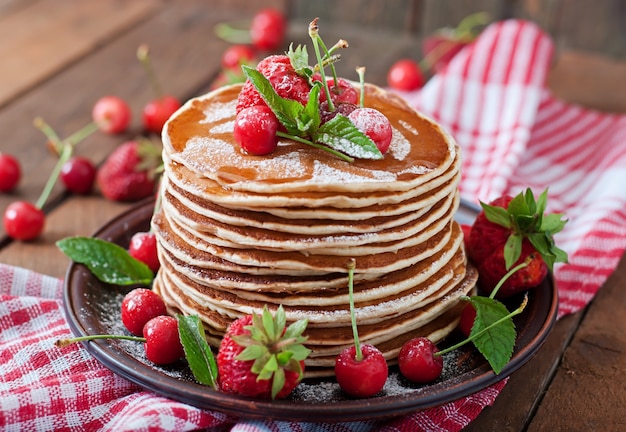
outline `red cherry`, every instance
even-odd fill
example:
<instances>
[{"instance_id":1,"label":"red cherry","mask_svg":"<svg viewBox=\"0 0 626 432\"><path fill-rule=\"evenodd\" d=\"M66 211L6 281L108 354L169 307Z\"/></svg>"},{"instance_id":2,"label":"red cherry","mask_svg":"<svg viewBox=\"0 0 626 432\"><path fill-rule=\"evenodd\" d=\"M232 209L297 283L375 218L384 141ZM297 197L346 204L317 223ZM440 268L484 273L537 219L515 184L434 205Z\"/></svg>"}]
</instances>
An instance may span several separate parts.
<instances>
[{"instance_id":1,"label":"red cherry","mask_svg":"<svg viewBox=\"0 0 626 432\"><path fill-rule=\"evenodd\" d=\"M152 132L160 134L165 123L171 116L176 111L182 106L178 99L170 95L166 95L158 99L153 100L144 106L143 113L143 121L144 129L148 132Z\"/></svg>"},{"instance_id":2,"label":"red cherry","mask_svg":"<svg viewBox=\"0 0 626 432\"><path fill-rule=\"evenodd\" d=\"M353 122L356 127L369 137L383 154L387 151L390 145L392 137L392 127L387 117L378 110L371 108L357 108L348 115L348 118Z\"/></svg>"},{"instance_id":3,"label":"red cherry","mask_svg":"<svg viewBox=\"0 0 626 432\"><path fill-rule=\"evenodd\" d=\"M321 123L325 123L329 121L333 118L338 114L342 114L343 116L348 117L351 112L358 108L358 106L354 104L348 103L336 103L334 111L328 111L328 103L329 102L325 101L320 104L320 113Z\"/></svg>"},{"instance_id":4,"label":"red cherry","mask_svg":"<svg viewBox=\"0 0 626 432\"><path fill-rule=\"evenodd\" d=\"M343 391L352 396L359 397L369 397L374 395L381 391L388 377L388 367L385 359L380 350L373 346L368 344L362 344L361 349L364 357L359 361L355 359L356 351L355 346L344 349L336 359L335 368L336 379Z\"/></svg>"},{"instance_id":5,"label":"red cherry","mask_svg":"<svg viewBox=\"0 0 626 432\"><path fill-rule=\"evenodd\" d=\"M268 8L260 11L253 17L250 30L250 34L253 45L258 49L263 50L270 51L278 49L282 44L285 35L286 27L286 20L282 13L274 9Z\"/></svg>"},{"instance_id":6,"label":"red cherry","mask_svg":"<svg viewBox=\"0 0 626 432\"><path fill-rule=\"evenodd\" d=\"M137 232L132 236L128 251L131 256L144 263L155 273L160 267L160 263L158 258L156 237L153 232Z\"/></svg>"},{"instance_id":7,"label":"red cherry","mask_svg":"<svg viewBox=\"0 0 626 432\"><path fill-rule=\"evenodd\" d=\"M253 155L263 155L268 154L275 150L277 145L278 140L276 134L278 129L279 123L276 117L269 107L261 105L256 105L241 110L237 115L235 121L233 134L235 139L242 149Z\"/></svg>"},{"instance_id":8,"label":"red cherry","mask_svg":"<svg viewBox=\"0 0 626 432\"><path fill-rule=\"evenodd\" d=\"M78 194L87 194L91 192L95 179L97 170L93 163L88 159L84 157L72 157L63 166L60 175L60 177L65 186L68 191Z\"/></svg>"},{"instance_id":9,"label":"red cherry","mask_svg":"<svg viewBox=\"0 0 626 432\"><path fill-rule=\"evenodd\" d=\"M173 363L184 357L184 350L180 340L178 329L178 322L176 318L170 316L163 315L154 318L148 321L143 329L143 336L146 340L144 347L147 359L158 365L164 365Z\"/></svg>"},{"instance_id":10,"label":"red cherry","mask_svg":"<svg viewBox=\"0 0 626 432\"><path fill-rule=\"evenodd\" d=\"M114 96L105 96L97 101L92 110L92 116L93 120L102 132L114 134L123 132L128 128L131 118L131 110L128 104L121 98Z\"/></svg>"},{"instance_id":11,"label":"red cherry","mask_svg":"<svg viewBox=\"0 0 626 432\"><path fill-rule=\"evenodd\" d=\"M21 167L19 161L14 157L8 154L0 153L0 192L11 192L17 185L21 177Z\"/></svg>"},{"instance_id":12,"label":"red cherry","mask_svg":"<svg viewBox=\"0 0 626 432\"><path fill-rule=\"evenodd\" d=\"M238 73L241 72L241 65L249 65L255 62L255 53L252 47L248 45L236 44L238 45L232 45L227 48L222 55L221 62L223 68L233 70Z\"/></svg>"},{"instance_id":13,"label":"red cherry","mask_svg":"<svg viewBox=\"0 0 626 432\"><path fill-rule=\"evenodd\" d=\"M467 303L462 311L459 324L459 328L462 333L468 338L470 334L475 321L476 315L476 311L471 303Z\"/></svg>"},{"instance_id":14,"label":"red cherry","mask_svg":"<svg viewBox=\"0 0 626 432\"><path fill-rule=\"evenodd\" d=\"M398 359L398 363L401 374L410 381L418 383L429 383L439 378L443 368L443 357L434 355L438 350L434 343L430 339L423 337L419 337L407 341L402 347L399 353Z\"/></svg>"},{"instance_id":15,"label":"red cherry","mask_svg":"<svg viewBox=\"0 0 626 432\"><path fill-rule=\"evenodd\" d=\"M397 90L410 91L420 89L424 84L424 76L418 64L414 61L410 59L402 59L393 64L389 70L387 75L387 79L389 86Z\"/></svg>"},{"instance_id":16,"label":"red cherry","mask_svg":"<svg viewBox=\"0 0 626 432\"><path fill-rule=\"evenodd\" d=\"M166 314L166 307L162 298L152 290L145 288L136 288L128 293L124 298L121 307L121 318L124 325L133 335L143 335L144 325L153 318Z\"/></svg>"},{"instance_id":17,"label":"red cherry","mask_svg":"<svg viewBox=\"0 0 626 432\"><path fill-rule=\"evenodd\" d=\"M34 239L40 235L43 230L45 223L45 215L43 211L31 203L24 201L18 201L10 204L5 211L3 221L6 233L12 238L16 240L28 241Z\"/></svg>"},{"instance_id":18,"label":"red cherry","mask_svg":"<svg viewBox=\"0 0 626 432\"><path fill-rule=\"evenodd\" d=\"M330 95L332 101L338 104L341 103L358 104L359 97L359 93L355 87L347 80L339 77L336 84L333 78L327 78L326 80L329 87ZM322 89L320 92L320 103L326 102L326 92ZM321 82L321 74L315 74L312 78L312 80Z\"/></svg>"}]
</instances>

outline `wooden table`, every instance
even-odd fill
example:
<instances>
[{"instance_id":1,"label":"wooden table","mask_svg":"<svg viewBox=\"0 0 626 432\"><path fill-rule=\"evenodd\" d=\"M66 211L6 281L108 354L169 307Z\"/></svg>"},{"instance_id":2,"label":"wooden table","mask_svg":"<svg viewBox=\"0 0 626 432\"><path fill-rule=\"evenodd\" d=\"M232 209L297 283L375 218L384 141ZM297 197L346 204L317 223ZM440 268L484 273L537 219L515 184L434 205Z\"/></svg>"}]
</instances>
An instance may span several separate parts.
<instances>
[{"instance_id":1,"label":"wooden table","mask_svg":"<svg viewBox=\"0 0 626 432\"><path fill-rule=\"evenodd\" d=\"M77 147L76 153L88 156L98 164L120 143L141 134L139 114L142 105L154 96L145 73L134 54L141 42L150 45L155 69L166 91L184 100L207 91L218 73L220 55L228 45L214 36L213 27L216 23L250 17L259 7L258 2L215 0L209 8L204 1L120 0L89 2L77 0L4 0L0 8L0 149L19 157L25 174L14 194L0 196L0 211L16 199L36 201L55 162L45 145L45 139L32 123L35 116L42 116L63 138L89 122L91 107L98 98L106 94L118 95L129 101L135 115L131 130L124 136L93 135ZM485 409L468 431L623 430L626 426L625 390L626 342L622 330L626 325L626 297L619 291L626 283L626 260L620 266L586 310L560 320L546 343L531 362L513 375L494 405ZM69 235L89 235L109 220L134 205L109 202L96 193L86 197L67 195L59 185L46 206L47 226L41 238L30 243L12 242L0 230L0 262L23 267L62 279L69 262L53 243ZM549 85L559 97L594 108L626 113L626 64L595 55L573 52L560 52L550 75ZM415 41L376 34L375 40L357 28L337 26L324 30L329 39L344 37L351 41L349 64L368 64L368 81L384 84L385 73L392 59L398 58L414 46ZM304 25L292 23L290 39L306 42ZM368 52L377 47L385 47L383 60L375 62L368 61ZM284 2L276 0L262 3L282 7Z\"/></svg>"}]
</instances>

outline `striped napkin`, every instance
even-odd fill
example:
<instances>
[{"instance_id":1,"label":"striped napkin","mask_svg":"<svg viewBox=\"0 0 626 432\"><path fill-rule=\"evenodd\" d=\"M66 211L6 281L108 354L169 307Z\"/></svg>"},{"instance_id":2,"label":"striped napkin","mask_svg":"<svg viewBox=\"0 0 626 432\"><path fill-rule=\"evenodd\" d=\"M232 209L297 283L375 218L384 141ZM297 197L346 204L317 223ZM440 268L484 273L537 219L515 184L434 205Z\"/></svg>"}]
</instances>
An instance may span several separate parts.
<instances>
[{"instance_id":1,"label":"striped napkin","mask_svg":"<svg viewBox=\"0 0 626 432\"><path fill-rule=\"evenodd\" d=\"M560 299L559 316L576 311L587 304L617 265L626 247L626 143L626 116L603 114L567 104L554 98L544 86L553 51L552 41L534 24L516 20L496 23L487 28L475 42L463 50L420 91L403 94L415 107L434 118L455 136L463 151L462 195L469 200L488 200L504 193L514 194L527 187L539 192L549 186L549 212L565 212L570 221L556 239L559 245L569 253L570 263L557 265L555 273ZM54 348L55 339L71 336L62 308L62 281L26 270L0 264L0 429L10 431L68 431L91 430L118 431L171 431L202 430L247 432L288 431L366 432L373 431L457 431L462 429L496 398L505 384L504 380L473 395L448 404L389 421L374 421L333 424L300 424L267 420L238 419L216 412L202 410L152 394L115 375L90 356L79 343L61 350Z\"/></svg>"}]
</instances>

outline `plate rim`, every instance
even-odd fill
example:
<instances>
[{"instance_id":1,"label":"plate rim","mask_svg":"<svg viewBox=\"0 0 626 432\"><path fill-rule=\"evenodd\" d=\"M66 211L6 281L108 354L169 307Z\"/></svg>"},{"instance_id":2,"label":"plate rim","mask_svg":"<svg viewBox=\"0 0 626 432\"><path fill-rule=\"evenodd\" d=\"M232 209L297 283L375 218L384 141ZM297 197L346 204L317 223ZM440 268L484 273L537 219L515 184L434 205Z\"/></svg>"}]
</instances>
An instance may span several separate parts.
<instances>
[{"instance_id":1,"label":"plate rim","mask_svg":"<svg viewBox=\"0 0 626 432\"><path fill-rule=\"evenodd\" d=\"M191 381L183 381L162 372L143 363L126 351L104 340L82 342L88 352L106 368L145 389L165 397L202 409L213 410L238 417L259 418L271 418L287 421L319 421L319 414L323 414L324 422L362 421L398 416L435 407L454 401L488 387L511 375L529 361L544 343L556 321L558 309L558 291L553 277L549 274L548 287L539 287L530 294L543 289L549 297L546 318L532 337L533 343L522 347L516 342L513 357L497 376L486 363L470 371L475 373L470 392L460 381L447 386L445 391L415 398L408 395L388 395L362 399L351 399L315 404L306 401L253 399L225 393ZM67 269L63 284L63 304L70 329L77 335L88 335L87 322L80 318L80 309L75 300L79 293L72 291L72 282L79 271L90 273L83 265L72 262ZM116 216L96 231L92 236L111 241L113 237L107 234L132 216L146 223L152 215L155 201L150 197ZM460 202L470 213L476 211L476 206ZM446 387L444 381L431 385ZM182 385L175 386L173 380ZM318 412L310 407L319 408Z\"/></svg>"}]
</instances>

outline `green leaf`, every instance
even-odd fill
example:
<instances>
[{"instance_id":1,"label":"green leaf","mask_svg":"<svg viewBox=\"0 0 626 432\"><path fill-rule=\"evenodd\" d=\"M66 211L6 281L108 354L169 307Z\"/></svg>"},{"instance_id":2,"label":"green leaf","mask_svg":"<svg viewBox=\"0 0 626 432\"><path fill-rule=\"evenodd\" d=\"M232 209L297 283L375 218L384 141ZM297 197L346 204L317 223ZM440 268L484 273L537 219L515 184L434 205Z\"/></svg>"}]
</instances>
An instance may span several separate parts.
<instances>
[{"instance_id":1,"label":"green leaf","mask_svg":"<svg viewBox=\"0 0 626 432\"><path fill-rule=\"evenodd\" d=\"M284 366L288 364L293 356L293 352L291 351L283 351L276 354L276 359L278 363L280 366Z\"/></svg>"},{"instance_id":2,"label":"green leaf","mask_svg":"<svg viewBox=\"0 0 626 432\"><path fill-rule=\"evenodd\" d=\"M246 347L243 351L236 356L236 359L243 361L255 360L267 354L268 350L266 346L255 344L254 345L250 345Z\"/></svg>"},{"instance_id":3,"label":"green leaf","mask_svg":"<svg viewBox=\"0 0 626 432\"><path fill-rule=\"evenodd\" d=\"M546 232L552 235L557 233L561 231L564 227L567 221L568 220L562 220L563 214L552 213L554 214L549 214L544 216L540 229L541 230Z\"/></svg>"},{"instance_id":4,"label":"green leaf","mask_svg":"<svg viewBox=\"0 0 626 432\"><path fill-rule=\"evenodd\" d=\"M308 319L301 319L296 321L289 325L285 333L284 338L285 339L293 338L301 336L308 324Z\"/></svg>"},{"instance_id":5,"label":"green leaf","mask_svg":"<svg viewBox=\"0 0 626 432\"><path fill-rule=\"evenodd\" d=\"M318 129L313 137L313 140L325 144L331 148L353 157L363 159L371 159L378 160L384 157L373 141L361 131L346 117L340 114L338 114L329 121L325 123Z\"/></svg>"},{"instance_id":6,"label":"green leaf","mask_svg":"<svg viewBox=\"0 0 626 432\"><path fill-rule=\"evenodd\" d=\"M84 264L93 274L97 278L103 282L118 285L150 285L154 277L153 273L147 265L131 256L127 250L116 244L96 238L76 236L62 239L56 242L57 247L74 262Z\"/></svg>"},{"instance_id":7,"label":"green leaf","mask_svg":"<svg viewBox=\"0 0 626 432\"><path fill-rule=\"evenodd\" d=\"M521 256L522 246L523 237L518 234L511 234L507 239L504 248L505 267L508 271L513 265Z\"/></svg>"},{"instance_id":8,"label":"green leaf","mask_svg":"<svg viewBox=\"0 0 626 432\"><path fill-rule=\"evenodd\" d=\"M543 215L545 212L547 206L548 194L548 189L546 188L540 195L537 201L536 206L535 212L541 215ZM530 191L530 189L527 190Z\"/></svg>"},{"instance_id":9,"label":"green leaf","mask_svg":"<svg viewBox=\"0 0 626 432\"><path fill-rule=\"evenodd\" d=\"M267 335L269 340L272 341L276 340L276 329L274 321L274 318L269 310L265 306L262 313L263 327Z\"/></svg>"},{"instance_id":10,"label":"green leaf","mask_svg":"<svg viewBox=\"0 0 626 432\"><path fill-rule=\"evenodd\" d=\"M198 316L192 315L189 316L177 315L180 339L184 350L186 359L195 378L199 383L211 386L217 390L218 367L212 352L207 342L202 324Z\"/></svg>"},{"instance_id":11,"label":"green leaf","mask_svg":"<svg viewBox=\"0 0 626 432\"><path fill-rule=\"evenodd\" d=\"M247 66L242 66L245 75L252 83L268 106L274 113L279 121L286 129L289 134L300 136L306 136L307 132L299 129L297 119L301 119L301 114L304 110L304 106L297 101L284 98L277 94L275 90L267 78L257 70Z\"/></svg>"},{"instance_id":12,"label":"green leaf","mask_svg":"<svg viewBox=\"0 0 626 432\"><path fill-rule=\"evenodd\" d=\"M496 374L498 374L510 360L515 345L516 333L512 318L507 316L509 313L505 306L497 300L486 297L478 296L472 296L469 299L476 311L476 317L469 337L474 337L473 342L476 347L487 360ZM503 321L488 330L488 327L501 320Z\"/></svg>"},{"instance_id":13,"label":"green leaf","mask_svg":"<svg viewBox=\"0 0 626 432\"><path fill-rule=\"evenodd\" d=\"M483 208L485 216L490 222L497 224L506 228L511 228L511 221L507 210L501 207L497 206L492 206L486 203L480 202L482 208Z\"/></svg>"},{"instance_id":14,"label":"green leaf","mask_svg":"<svg viewBox=\"0 0 626 432\"><path fill-rule=\"evenodd\" d=\"M313 72L309 65L308 53L306 45L299 45L293 50L293 44L290 44L287 54L293 67L297 74L305 76L310 78L313 74Z\"/></svg>"},{"instance_id":15,"label":"green leaf","mask_svg":"<svg viewBox=\"0 0 626 432\"><path fill-rule=\"evenodd\" d=\"M283 388L285 384L286 379L285 378L285 373L283 369L279 368L274 374L272 382L272 388L271 393L272 399L275 399L278 394Z\"/></svg>"},{"instance_id":16,"label":"green leaf","mask_svg":"<svg viewBox=\"0 0 626 432\"><path fill-rule=\"evenodd\" d=\"M300 344L296 344L298 345L294 345L290 346L289 351L292 355L291 357L293 360L300 361L306 359L311 352L311 350Z\"/></svg>"}]
</instances>

